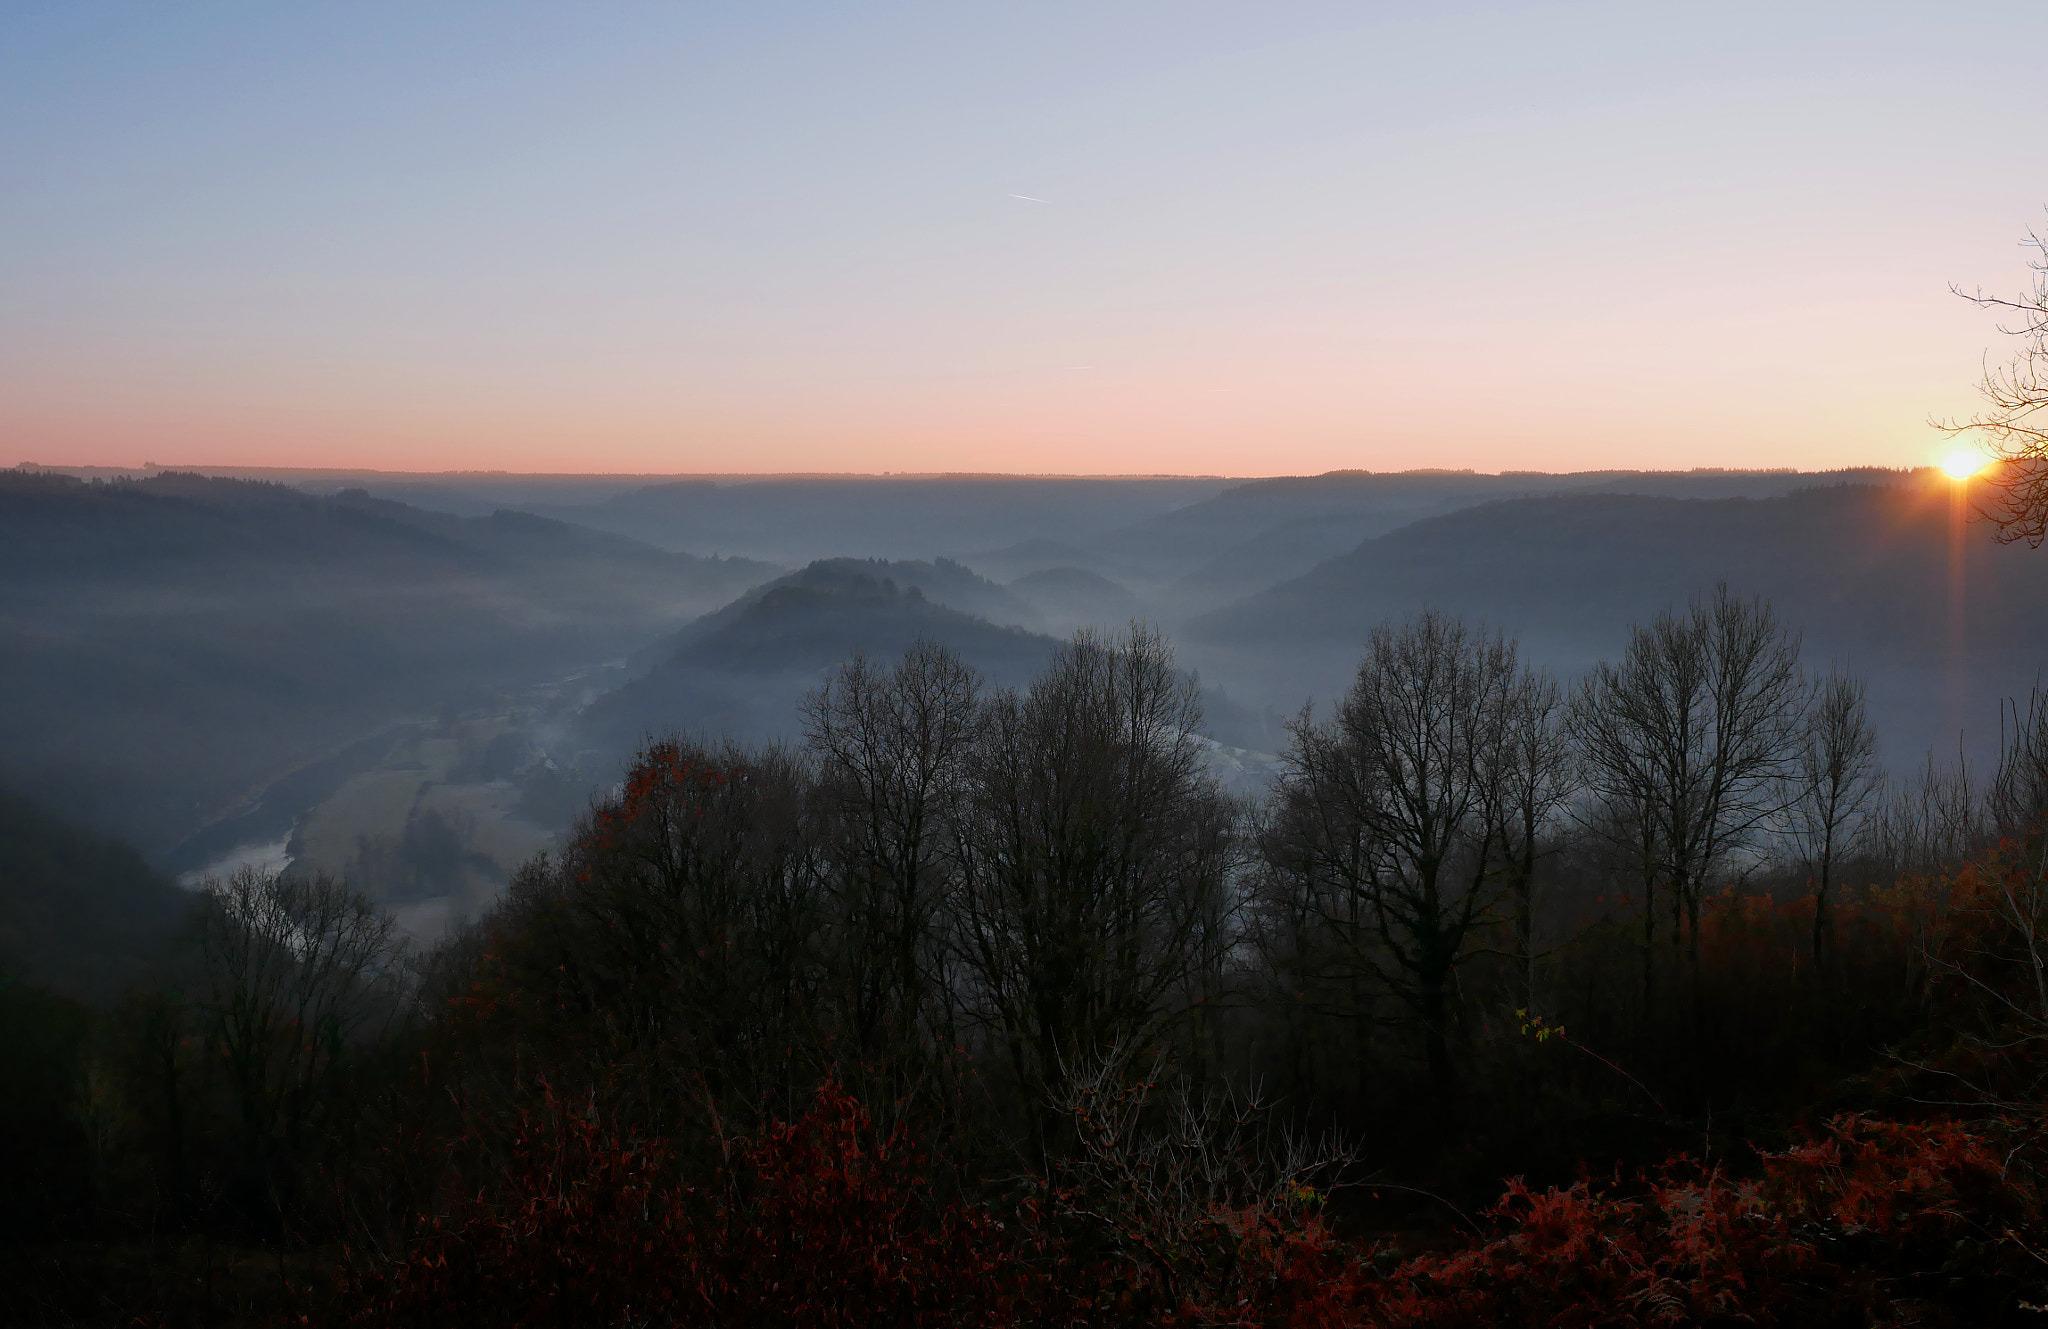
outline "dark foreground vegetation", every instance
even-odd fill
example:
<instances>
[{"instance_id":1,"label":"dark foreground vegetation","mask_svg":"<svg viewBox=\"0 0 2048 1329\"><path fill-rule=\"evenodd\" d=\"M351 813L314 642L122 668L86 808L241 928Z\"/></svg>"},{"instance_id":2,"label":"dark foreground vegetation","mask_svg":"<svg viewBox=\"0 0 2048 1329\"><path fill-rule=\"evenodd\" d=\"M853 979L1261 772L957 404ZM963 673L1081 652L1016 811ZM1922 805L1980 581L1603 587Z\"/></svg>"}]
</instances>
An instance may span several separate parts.
<instances>
[{"instance_id":1,"label":"dark foreground vegetation","mask_svg":"<svg viewBox=\"0 0 2048 1329\"><path fill-rule=\"evenodd\" d=\"M1231 1325L2024 1324L2048 1298L2048 937L2048 714L2020 715L1990 780L1935 768L1887 782L1855 680L1810 674L1768 607L1720 592L1634 631L1626 655L1565 690L1487 633L1432 614L1377 630L1337 710L1297 718L1280 785L1257 806L1228 798L1205 767L1195 691L1155 636L1078 637L1024 690L992 689L943 648L848 664L808 700L798 749L654 742L558 857L528 863L496 910L429 954L409 953L378 909L338 881L241 874L204 894L186 947L102 1011L20 984L0 988L10 1121L0 1294L7 1323L417 1325L1227 1324Z\"/></svg>"}]
</instances>

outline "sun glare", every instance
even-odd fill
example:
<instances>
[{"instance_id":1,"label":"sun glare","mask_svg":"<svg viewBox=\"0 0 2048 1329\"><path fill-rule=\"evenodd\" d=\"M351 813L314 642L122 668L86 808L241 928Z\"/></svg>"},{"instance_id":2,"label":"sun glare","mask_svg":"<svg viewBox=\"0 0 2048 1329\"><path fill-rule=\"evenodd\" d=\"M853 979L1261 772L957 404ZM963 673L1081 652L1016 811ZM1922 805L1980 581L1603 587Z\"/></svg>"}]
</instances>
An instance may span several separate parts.
<instances>
[{"instance_id":1,"label":"sun glare","mask_svg":"<svg viewBox=\"0 0 2048 1329\"><path fill-rule=\"evenodd\" d=\"M1965 480L1973 476L1982 468L1985 459L1981 453L1973 450L1959 450L1946 457L1941 464L1942 470L1953 480Z\"/></svg>"}]
</instances>

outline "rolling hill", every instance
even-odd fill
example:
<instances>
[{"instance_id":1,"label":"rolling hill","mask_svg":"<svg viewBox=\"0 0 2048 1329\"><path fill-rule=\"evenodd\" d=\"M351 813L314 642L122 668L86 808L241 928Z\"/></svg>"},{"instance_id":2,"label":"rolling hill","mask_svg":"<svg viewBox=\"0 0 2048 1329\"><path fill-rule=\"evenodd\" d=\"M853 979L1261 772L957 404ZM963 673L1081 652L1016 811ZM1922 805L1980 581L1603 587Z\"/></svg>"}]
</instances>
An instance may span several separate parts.
<instances>
[{"instance_id":1,"label":"rolling hill","mask_svg":"<svg viewBox=\"0 0 2048 1329\"><path fill-rule=\"evenodd\" d=\"M146 862L134 849L55 818L22 795L0 790L0 979L31 983L78 1002L106 1002L169 952L190 915L193 898Z\"/></svg>"},{"instance_id":2,"label":"rolling hill","mask_svg":"<svg viewBox=\"0 0 2048 1329\"><path fill-rule=\"evenodd\" d=\"M166 473L135 481L100 482L0 471L0 779L33 789L59 814L125 836L155 858L248 805L271 782L392 724L498 691L524 689L616 657L777 571L745 560L695 558L516 511L468 518L432 513L355 491L322 498L280 485Z\"/></svg>"},{"instance_id":3,"label":"rolling hill","mask_svg":"<svg viewBox=\"0 0 2048 1329\"><path fill-rule=\"evenodd\" d=\"M1968 528L1963 543L1964 637L1953 644L1949 629L1950 500L1946 484L1834 485L1768 498L1686 499L1623 494L1564 495L1501 501L1431 518L1378 537L1295 578L1191 621L1184 637L1206 666L1243 694L1289 697L1330 694L1343 685L1366 635L1376 623L1434 606L1517 633L1529 654L1569 674L1621 649L1628 626L1723 580L1739 593L1764 596L1803 638L1809 663L1841 662L1870 678L1874 705L1893 751L1956 747L1955 724L1968 724L1976 740L1996 731L1996 698L2026 692L2048 657L2048 558L2020 547L1995 545L1981 525ZM1957 647L1968 668L1961 697L1948 684L1949 660Z\"/></svg>"},{"instance_id":4,"label":"rolling hill","mask_svg":"<svg viewBox=\"0 0 2048 1329\"><path fill-rule=\"evenodd\" d=\"M1776 497L1806 486L1847 482L1896 483L1903 473L1867 470L1819 474L1785 471L1742 471L1526 473L1413 472L1381 475L1364 472L1338 472L1316 477L1257 481L1148 523L1146 530L1126 533L1122 540L1151 539L1158 557L1179 543L1199 551L1200 559L1157 593L1163 612L1177 619L1217 608L1276 583L1303 575L1320 563L1411 523L1506 499L1603 493L1703 499Z\"/></svg>"},{"instance_id":5,"label":"rolling hill","mask_svg":"<svg viewBox=\"0 0 2048 1329\"><path fill-rule=\"evenodd\" d=\"M699 620L671 639L669 652L639 676L586 707L578 723L579 765L587 769L624 759L648 734L674 731L754 740L794 736L800 698L854 652L891 660L920 638L945 644L999 686L1028 682L1058 644L1053 638L989 621L937 601L915 582L901 583L886 570L900 565L829 559L812 565Z\"/></svg>"},{"instance_id":6,"label":"rolling hill","mask_svg":"<svg viewBox=\"0 0 2048 1329\"><path fill-rule=\"evenodd\" d=\"M647 486L588 505L532 505L530 510L680 551L737 553L791 564L838 556L923 559L1035 538L1080 543L1230 488L1230 481L1201 477L1078 478L943 476L694 478Z\"/></svg>"},{"instance_id":7,"label":"rolling hill","mask_svg":"<svg viewBox=\"0 0 2048 1329\"><path fill-rule=\"evenodd\" d=\"M1125 587L1094 572L1069 566L1058 566L1025 575L1008 584L1009 591L1031 606L1044 622L1066 633L1083 626L1111 632L1121 630L1133 619L1145 616L1145 605Z\"/></svg>"}]
</instances>

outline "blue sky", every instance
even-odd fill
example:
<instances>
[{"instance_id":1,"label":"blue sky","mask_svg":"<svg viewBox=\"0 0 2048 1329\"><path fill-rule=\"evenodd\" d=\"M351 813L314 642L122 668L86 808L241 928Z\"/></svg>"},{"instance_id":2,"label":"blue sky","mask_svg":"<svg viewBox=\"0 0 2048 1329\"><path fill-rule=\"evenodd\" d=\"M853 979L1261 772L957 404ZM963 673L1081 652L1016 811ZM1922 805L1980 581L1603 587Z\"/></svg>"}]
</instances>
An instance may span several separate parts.
<instances>
[{"instance_id":1,"label":"blue sky","mask_svg":"<svg viewBox=\"0 0 2048 1329\"><path fill-rule=\"evenodd\" d=\"M1927 417L1967 410L1981 357L2005 353L1987 317L1946 293L1950 281L2012 291L2026 278L2017 242L2048 205L2046 5L1163 5L98 5L74 1L0 9L0 460L643 471L946 470L1269 473L1367 468L1910 464L1943 451Z\"/></svg>"}]
</instances>

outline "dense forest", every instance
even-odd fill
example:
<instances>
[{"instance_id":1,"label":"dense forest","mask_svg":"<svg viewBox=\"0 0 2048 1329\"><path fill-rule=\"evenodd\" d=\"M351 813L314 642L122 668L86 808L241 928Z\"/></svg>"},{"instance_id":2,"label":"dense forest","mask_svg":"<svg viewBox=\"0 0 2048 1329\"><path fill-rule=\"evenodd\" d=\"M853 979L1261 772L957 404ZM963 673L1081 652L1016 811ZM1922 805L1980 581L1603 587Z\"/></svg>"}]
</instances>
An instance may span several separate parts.
<instances>
[{"instance_id":1,"label":"dense forest","mask_svg":"<svg viewBox=\"0 0 2048 1329\"><path fill-rule=\"evenodd\" d=\"M10 1040L6 1286L11 1322L129 1324L1995 1324L2028 1322L2048 1280L2048 1167L2037 1104L2048 1012L2048 709L2018 704L1995 767L1882 770L1860 680L1802 659L1795 624L1724 586L1628 628L1623 649L1574 680L1557 679L1479 623L1426 611L1376 625L1337 704L1295 715L1268 795L1233 796L1204 761L1200 691L1155 632L1079 633L1010 686L932 641L845 662L801 701L802 740L753 746L655 738L559 850L528 861L496 907L428 948L342 879L247 869L206 885L185 921L109 1003L18 981L0 989ZM119 877L122 866L25 810L4 826L26 862L53 843Z\"/></svg>"}]
</instances>

